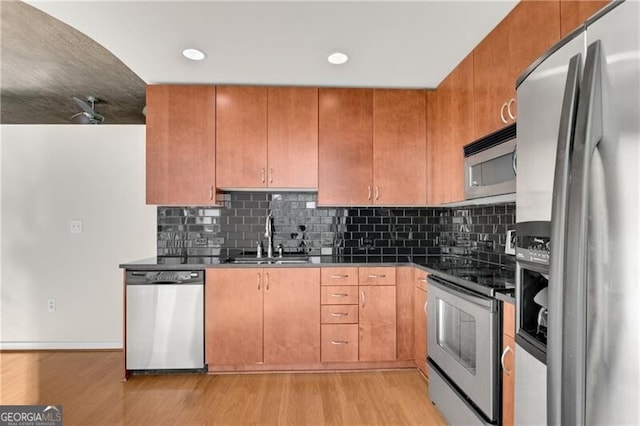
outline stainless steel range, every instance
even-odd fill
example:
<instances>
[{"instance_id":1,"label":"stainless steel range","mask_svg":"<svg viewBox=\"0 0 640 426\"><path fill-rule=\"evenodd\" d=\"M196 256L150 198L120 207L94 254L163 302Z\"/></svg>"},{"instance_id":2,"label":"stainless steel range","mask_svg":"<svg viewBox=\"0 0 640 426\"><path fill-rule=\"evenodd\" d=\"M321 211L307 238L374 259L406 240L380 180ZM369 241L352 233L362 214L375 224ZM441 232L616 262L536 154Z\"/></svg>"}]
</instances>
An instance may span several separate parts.
<instances>
[{"instance_id":1,"label":"stainless steel range","mask_svg":"<svg viewBox=\"0 0 640 426\"><path fill-rule=\"evenodd\" d=\"M498 292L513 292L513 272L503 267L476 261L468 261L462 266L457 261L449 265L440 264L438 270L444 275L433 274L429 276L428 308L428 362L431 368L429 394L432 401L440 410L450 424L498 424L500 419L500 356L501 336L500 331L501 303L493 297Z\"/></svg>"}]
</instances>

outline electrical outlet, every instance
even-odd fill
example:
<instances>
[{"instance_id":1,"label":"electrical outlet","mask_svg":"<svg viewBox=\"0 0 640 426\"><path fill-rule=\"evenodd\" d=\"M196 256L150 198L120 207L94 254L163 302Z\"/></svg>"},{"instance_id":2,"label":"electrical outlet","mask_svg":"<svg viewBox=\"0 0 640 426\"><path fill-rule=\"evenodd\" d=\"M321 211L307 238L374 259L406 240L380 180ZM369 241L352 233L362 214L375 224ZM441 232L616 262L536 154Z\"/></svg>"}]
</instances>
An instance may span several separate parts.
<instances>
[{"instance_id":1,"label":"electrical outlet","mask_svg":"<svg viewBox=\"0 0 640 426\"><path fill-rule=\"evenodd\" d=\"M55 312L56 310L56 300L55 298L51 298L47 300L47 311L50 312Z\"/></svg>"},{"instance_id":2,"label":"electrical outlet","mask_svg":"<svg viewBox=\"0 0 640 426\"><path fill-rule=\"evenodd\" d=\"M70 220L70 233L75 234L81 234L83 231L83 221L80 219L74 219Z\"/></svg>"}]
</instances>

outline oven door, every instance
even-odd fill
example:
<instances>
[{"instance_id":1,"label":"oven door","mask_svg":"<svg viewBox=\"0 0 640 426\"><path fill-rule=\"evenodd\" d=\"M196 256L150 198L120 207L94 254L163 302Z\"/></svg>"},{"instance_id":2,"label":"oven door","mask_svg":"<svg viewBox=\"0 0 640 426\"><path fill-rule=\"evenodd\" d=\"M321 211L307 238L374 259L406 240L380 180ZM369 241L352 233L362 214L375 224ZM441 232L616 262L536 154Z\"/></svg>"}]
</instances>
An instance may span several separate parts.
<instances>
[{"instance_id":1,"label":"oven door","mask_svg":"<svg viewBox=\"0 0 640 426\"><path fill-rule=\"evenodd\" d=\"M499 321L498 302L494 299L472 293L453 284L433 276L429 276L428 308L428 355L431 360L444 374L449 381L467 396L480 412L490 421L494 421L498 418L499 408Z\"/></svg>"}]
</instances>

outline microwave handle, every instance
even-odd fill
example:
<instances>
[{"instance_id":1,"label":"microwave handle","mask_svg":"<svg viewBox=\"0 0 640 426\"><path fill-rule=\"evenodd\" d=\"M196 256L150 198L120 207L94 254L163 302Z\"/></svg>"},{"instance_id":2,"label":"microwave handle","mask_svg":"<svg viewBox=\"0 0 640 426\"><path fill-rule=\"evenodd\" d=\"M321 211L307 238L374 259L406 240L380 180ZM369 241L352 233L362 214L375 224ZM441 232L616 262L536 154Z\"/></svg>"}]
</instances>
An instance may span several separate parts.
<instances>
[{"instance_id":1,"label":"microwave handle","mask_svg":"<svg viewBox=\"0 0 640 426\"><path fill-rule=\"evenodd\" d=\"M517 176L517 148L515 148L512 153L512 168L515 176Z\"/></svg>"}]
</instances>

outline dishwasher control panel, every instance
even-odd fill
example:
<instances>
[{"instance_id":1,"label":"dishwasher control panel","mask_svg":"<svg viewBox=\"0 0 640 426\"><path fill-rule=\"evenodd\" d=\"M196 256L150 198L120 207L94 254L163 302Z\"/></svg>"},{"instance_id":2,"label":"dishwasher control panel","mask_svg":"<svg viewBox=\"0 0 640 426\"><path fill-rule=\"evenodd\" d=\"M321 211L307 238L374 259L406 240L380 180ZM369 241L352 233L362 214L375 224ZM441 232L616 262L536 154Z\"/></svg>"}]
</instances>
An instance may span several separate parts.
<instances>
[{"instance_id":1,"label":"dishwasher control panel","mask_svg":"<svg viewBox=\"0 0 640 426\"><path fill-rule=\"evenodd\" d=\"M127 271L127 285L146 284L200 284L204 282L204 271L164 271Z\"/></svg>"}]
</instances>

